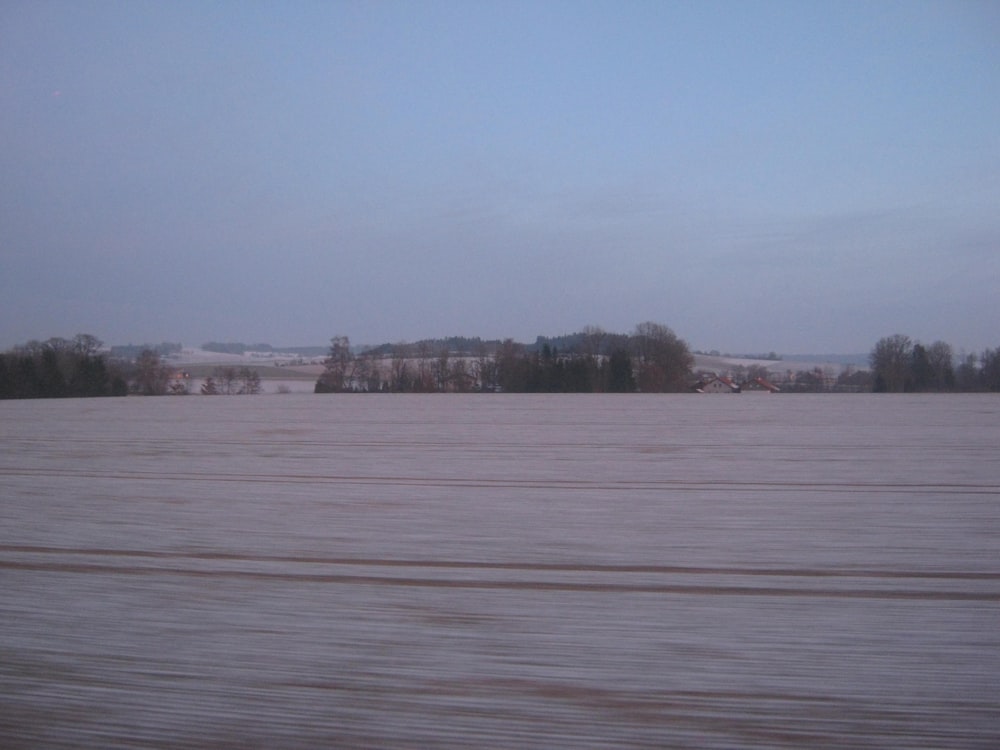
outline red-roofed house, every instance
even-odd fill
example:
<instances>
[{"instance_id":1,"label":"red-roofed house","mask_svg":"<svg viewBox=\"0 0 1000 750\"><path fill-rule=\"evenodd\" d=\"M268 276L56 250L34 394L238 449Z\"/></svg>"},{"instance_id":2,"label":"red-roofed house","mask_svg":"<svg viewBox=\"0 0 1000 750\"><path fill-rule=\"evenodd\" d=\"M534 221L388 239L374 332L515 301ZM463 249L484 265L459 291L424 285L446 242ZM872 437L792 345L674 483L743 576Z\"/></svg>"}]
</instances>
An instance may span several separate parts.
<instances>
[{"instance_id":1,"label":"red-roofed house","mask_svg":"<svg viewBox=\"0 0 1000 750\"><path fill-rule=\"evenodd\" d=\"M741 387L741 392L756 393L776 393L780 392L780 388L762 377L758 377L743 383Z\"/></svg>"}]
</instances>

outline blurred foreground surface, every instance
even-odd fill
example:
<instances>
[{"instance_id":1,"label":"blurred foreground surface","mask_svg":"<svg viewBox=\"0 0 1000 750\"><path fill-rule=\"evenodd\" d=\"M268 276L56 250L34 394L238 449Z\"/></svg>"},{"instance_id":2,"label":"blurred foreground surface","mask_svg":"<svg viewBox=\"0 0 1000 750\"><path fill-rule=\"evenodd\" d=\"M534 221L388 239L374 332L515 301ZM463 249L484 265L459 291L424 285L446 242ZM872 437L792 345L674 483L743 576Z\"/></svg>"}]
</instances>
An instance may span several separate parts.
<instances>
[{"instance_id":1,"label":"blurred foreground surface","mask_svg":"<svg viewBox=\"0 0 1000 750\"><path fill-rule=\"evenodd\" d=\"M198 747L561 748L997 748L1000 732L1000 399L989 396L292 396L0 402L0 748L194 748Z\"/></svg>"}]
</instances>

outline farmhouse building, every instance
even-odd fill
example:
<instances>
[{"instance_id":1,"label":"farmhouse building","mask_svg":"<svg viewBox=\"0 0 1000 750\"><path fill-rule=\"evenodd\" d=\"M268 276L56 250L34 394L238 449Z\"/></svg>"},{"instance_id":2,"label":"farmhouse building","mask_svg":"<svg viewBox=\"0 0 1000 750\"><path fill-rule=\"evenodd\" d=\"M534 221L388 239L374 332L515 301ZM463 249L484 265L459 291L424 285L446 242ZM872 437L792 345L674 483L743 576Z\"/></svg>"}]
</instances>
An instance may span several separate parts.
<instances>
[{"instance_id":1,"label":"farmhouse building","mask_svg":"<svg viewBox=\"0 0 1000 750\"><path fill-rule=\"evenodd\" d=\"M700 383L696 390L702 393L741 393L740 386L734 383L730 378L722 376L715 376L704 382Z\"/></svg>"}]
</instances>

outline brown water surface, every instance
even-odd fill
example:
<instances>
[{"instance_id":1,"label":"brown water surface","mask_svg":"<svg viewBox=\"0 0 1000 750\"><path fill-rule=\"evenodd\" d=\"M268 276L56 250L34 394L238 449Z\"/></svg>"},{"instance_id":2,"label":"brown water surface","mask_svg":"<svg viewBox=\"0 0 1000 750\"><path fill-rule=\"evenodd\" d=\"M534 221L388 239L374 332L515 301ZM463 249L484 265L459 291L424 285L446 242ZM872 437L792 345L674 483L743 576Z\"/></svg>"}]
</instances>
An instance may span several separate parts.
<instances>
[{"instance_id":1,"label":"brown water surface","mask_svg":"<svg viewBox=\"0 0 1000 750\"><path fill-rule=\"evenodd\" d=\"M145 398L0 403L0 748L378 747L383 748L997 748L1000 741L1000 399L995 396L516 396L291 395L233 398Z\"/></svg>"}]
</instances>

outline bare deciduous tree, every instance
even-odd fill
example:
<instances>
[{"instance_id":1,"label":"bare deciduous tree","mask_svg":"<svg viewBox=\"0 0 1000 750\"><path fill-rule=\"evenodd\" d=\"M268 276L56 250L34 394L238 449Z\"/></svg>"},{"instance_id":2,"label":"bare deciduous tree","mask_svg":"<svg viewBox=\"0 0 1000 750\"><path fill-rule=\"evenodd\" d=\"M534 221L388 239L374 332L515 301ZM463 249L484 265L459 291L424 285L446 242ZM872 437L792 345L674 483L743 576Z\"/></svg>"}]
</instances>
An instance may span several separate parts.
<instances>
[{"instance_id":1,"label":"bare deciduous tree","mask_svg":"<svg viewBox=\"0 0 1000 750\"><path fill-rule=\"evenodd\" d=\"M143 395L162 395L166 393L169 375L169 370L162 362L160 356L155 350L145 349L140 354L136 362L135 390Z\"/></svg>"},{"instance_id":2,"label":"bare deciduous tree","mask_svg":"<svg viewBox=\"0 0 1000 750\"><path fill-rule=\"evenodd\" d=\"M332 338L328 357L324 363L325 369L318 379L315 389L317 393L323 393L340 392L348 390L353 386L350 380L353 357L351 352L349 338L345 336L337 336Z\"/></svg>"},{"instance_id":3,"label":"bare deciduous tree","mask_svg":"<svg viewBox=\"0 0 1000 750\"><path fill-rule=\"evenodd\" d=\"M694 360L686 343L682 340L667 326L652 322L638 324L629 342L636 360L639 390L649 392L677 392L687 390Z\"/></svg>"},{"instance_id":4,"label":"bare deciduous tree","mask_svg":"<svg viewBox=\"0 0 1000 750\"><path fill-rule=\"evenodd\" d=\"M948 344L939 340L927 347L927 355L932 375L932 385L937 390L952 390L955 386L954 357L952 347Z\"/></svg>"},{"instance_id":5,"label":"bare deciduous tree","mask_svg":"<svg viewBox=\"0 0 1000 750\"><path fill-rule=\"evenodd\" d=\"M238 391L238 381L239 375L237 369L232 366L222 366L214 368L213 373L216 383L217 393L220 395L235 395Z\"/></svg>"},{"instance_id":6,"label":"bare deciduous tree","mask_svg":"<svg viewBox=\"0 0 1000 750\"><path fill-rule=\"evenodd\" d=\"M241 367L238 373L239 379L239 388L238 393L241 395L255 395L260 394L262 389L260 376L256 370L249 367Z\"/></svg>"},{"instance_id":7,"label":"bare deciduous tree","mask_svg":"<svg viewBox=\"0 0 1000 750\"><path fill-rule=\"evenodd\" d=\"M891 336L884 337L877 342L870 355L870 363L875 379L874 389L878 391L901 392L905 390L910 368L910 362L912 351L912 343L909 337L901 334L895 334Z\"/></svg>"}]
</instances>

